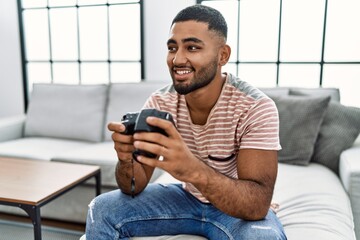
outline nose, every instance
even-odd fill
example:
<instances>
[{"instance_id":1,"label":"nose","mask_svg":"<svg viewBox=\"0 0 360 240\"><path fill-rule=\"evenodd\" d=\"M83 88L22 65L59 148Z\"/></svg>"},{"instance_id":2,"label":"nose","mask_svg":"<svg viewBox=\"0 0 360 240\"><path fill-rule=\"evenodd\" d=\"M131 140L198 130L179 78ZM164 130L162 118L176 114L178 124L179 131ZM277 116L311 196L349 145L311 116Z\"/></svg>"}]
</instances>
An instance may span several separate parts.
<instances>
[{"instance_id":1,"label":"nose","mask_svg":"<svg viewBox=\"0 0 360 240\"><path fill-rule=\"evenodd\" d=\"M181 65L186 64L187 60L186 54L181 50L180 49L174 54L173 59L172 61L174 65Z\"/></svg>"}]
</instances>

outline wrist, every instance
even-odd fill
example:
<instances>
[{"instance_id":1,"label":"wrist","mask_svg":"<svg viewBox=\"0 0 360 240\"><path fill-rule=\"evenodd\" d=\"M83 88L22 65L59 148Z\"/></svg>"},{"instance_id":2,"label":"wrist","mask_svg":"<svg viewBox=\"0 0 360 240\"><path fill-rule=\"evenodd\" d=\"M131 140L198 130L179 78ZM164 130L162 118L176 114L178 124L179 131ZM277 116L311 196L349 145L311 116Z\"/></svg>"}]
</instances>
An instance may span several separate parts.
<instances>
[{"instance_id":1,"label":"wrist","mask_svg":"<svg viewBox=\"0 0 360 240\"><path fill-rule=\"evenodd\" d=\"M118 161L122 164L128 164L133 162L133 159L127 160L118 159Z\"/></svg>"}]
</instances>

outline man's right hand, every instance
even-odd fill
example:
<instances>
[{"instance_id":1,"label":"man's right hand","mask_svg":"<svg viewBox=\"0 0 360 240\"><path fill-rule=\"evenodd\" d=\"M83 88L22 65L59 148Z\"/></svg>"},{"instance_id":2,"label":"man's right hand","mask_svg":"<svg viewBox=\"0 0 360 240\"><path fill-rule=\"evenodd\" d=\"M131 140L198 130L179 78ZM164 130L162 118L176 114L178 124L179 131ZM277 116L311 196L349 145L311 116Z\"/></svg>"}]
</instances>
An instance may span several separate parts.
<instances>
[{"instance_id":1,"label":"man's right hand","mask_svg":"<svg viewBox=\"0 0 360 240\"><path fill-rule=\"evenodd\" d=\"M124 193L133 195L142 192L149 182L153 172L155 168L146 166L136 161L132 161L133 157L133 152L135 148L133 144L134 140L132 135L124 135L125 125L120 122L112 122L108 124L108 129L113 132L112 135L112 139L114 143L114 148L116 151L118 159L119 160L116 166L115 176L117 183L119 187ZM136 179L135 186L134 190L132 184L132 179Z\"/></svg>"},{"instance_id":2,"label":"man's right hand","mask_svg":"<svg viewBox=\"0 0 360 240\"><path fill-rule=\"evenodd\" d=\"M108 125L108 129L113 132L112 135L112 139L114 143L114 150L115 148L117 154L118 160L125 162L130 162L132 159L132 153L135 149L133 145L134 140L132 135L127 135L123 134L125 130L125 125L120 122L110 122Z\"/></svg>"}]
</instances>

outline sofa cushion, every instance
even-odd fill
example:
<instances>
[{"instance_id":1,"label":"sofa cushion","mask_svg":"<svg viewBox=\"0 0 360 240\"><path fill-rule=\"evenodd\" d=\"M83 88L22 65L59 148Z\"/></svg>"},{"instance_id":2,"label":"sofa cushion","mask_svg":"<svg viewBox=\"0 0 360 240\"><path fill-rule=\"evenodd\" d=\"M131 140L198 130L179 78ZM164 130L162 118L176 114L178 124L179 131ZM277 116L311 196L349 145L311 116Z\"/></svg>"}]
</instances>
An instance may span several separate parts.
<instances>
[{"instance_id":1,"label":"sofa cushion","mask_svg":"<svg viewBox=\"0 0 360 240\"><path fill-rule=\"evenodd\" d=\"M102 186L118 187L115 178L115 167L117 163L117 157L116 152L114 149L114 143L111 141L105 141L107 142L98 143L87 146L81 147L64 152L58 154L52 157L52 161L73 163L95 165L100 166L101 170ZM156 171L154 171L152 181L157 178L160 174L160 170L156 169ZM93 180L89 182L93 182Z\"/></svg>"},{"instance_id":2,"label":"sofa cushion","mask_svg":"<svg viewBox=\"0 0 360 240\"><path fill-rule=\"evenodd\" d=\"M283 162L301 165L307 165L310 161L314 149L314 145L324 116L325 111L329 103L330 97L312 97L294 96L276 97L272 96L273 99L278 109L280 122L279 131L280 143L282 147L278 155L279 162Z\"/></svg>"},{"instance_id":3,"label":"sofa cushion","mask_svg":"<svg viewBox=\"0 0 360 240\"><path fill-rule=\"evenodd\" d=\"M330 96L332 101L339 102L340 102L340 93L338 88L290 88L289 94L292 95L302 95L321 96Z\"/></svg>"},{"instance_id":4,"label":"sofa cushion","mask_svg":"<svg viewBox=\"0 0 360 240\"><path fill-rule=\"evenodd\" d=\"M335 102L330 102L325 114L315 146L314 152L311 161L320 163L328 167L336 173L338 173L340 153L351 147L358 136L360 132L360 108L345 106Z\"/></svg>"},{"instance_id":5,"label":"sofa cushion","mask_svg":"<svg viewBox=\"0 0 360 240\"><path fill-rule=\"evenodd\" d=\"M107 128L107 124L112 121L120 121L124 115L128 112L138 112L143 106L150 95L159 88L163 87L167 83L153 82L142 82L140 83L114 83L110 85L108 105L106 116L105 133L105 140L110 141L111 139L111 132Z\"/></svg>"},{"instance_id":6,"label":"sofa cushion","mask_svg":"<svg viewBox=\"0 0 360 240\"><path fill-rule=\"evenodd\" d=\"M289 93L290 89L286 87L272 87L267 88L258 88L267 95L272 96L285 96L289 95Z\"/></svg>"},{"instance_id":7,"label":"sofa cushion","mask_svg":"<svg viewBox=\"0 0 360 240\"><path fill-rule=\"evenodd\" d=\"M117 162L117 158L116 153L113 146L113 142L104 142L100 143L97 143L87 147L87 146L60 153L52 157L51 161L73 163L95 165L100 166L101 170L101 177L102 185L109 186L117 186L114 176L115 166Z\"/></svg>"},{"instance_id":8,"label":"sofa cushion","mask_svg":"<svg viewBox=\"0 0 360 240\"><path fill-rule=\"evenodd\" d=\"M92 143L81 141L77 141L60 139L54 138L48 138L28 137L0 143L0 156L5 157L23 158L28 159L45 160L49 160L55 155L75 149L87 146L90 146L94 144Z\"/></svg>"},{"instance_id":9,"label":"sofa cushion","mask_svg":"<svg viewBox=\"0 0 360 240\"><path fill-rule=\"evenodd\" d=\"M288 239L295 240L311 239L342 240L355 240L354 231L354 225L352 215L352 211L349 199L338 177L326 167L316 163L311 163L307 166L296 166L288 164L283 164L279 163L278 175L273 197L273 202L278 203L279 207L277 215L284 227Z\"/></svg>"},{"instance_id":10,"label":"sofa cushion","mask_svg":"<svg viewBox=\"0 0 360 240\"><path fill-rule=\"evenodd\" d=\"M25 124L25 136L48 137L83 140L87 141L98 142L102 141L104 119L107 96L107 85L76 85L54 84L35 84L32 93L27 114L27 118Z\"/></svg>"}]
</instances>

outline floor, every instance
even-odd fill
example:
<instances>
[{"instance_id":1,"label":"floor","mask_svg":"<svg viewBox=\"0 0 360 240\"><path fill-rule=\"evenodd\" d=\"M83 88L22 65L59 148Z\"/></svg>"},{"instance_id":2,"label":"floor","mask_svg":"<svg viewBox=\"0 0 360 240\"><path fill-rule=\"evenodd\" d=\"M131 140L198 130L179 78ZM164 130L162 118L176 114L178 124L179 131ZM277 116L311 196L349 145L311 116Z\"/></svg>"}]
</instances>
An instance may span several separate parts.
<instances>
[{"instance_id":1,"label":"floor","mask_svg":"<svg viewBox=\"0 0 360 240\"><path fill-rule=\"evenodd\" d=\"M69 222L60 221L48 219L41 219L42 226L47 226L61 228L69 230L80 231L85 232L85 224L84 224ZM31 223L30 219L27 217L17 216L9 214L1 213L0 214L0 219L6 220L15 221L26 223Z\"/></svg>"}]
</instances>

